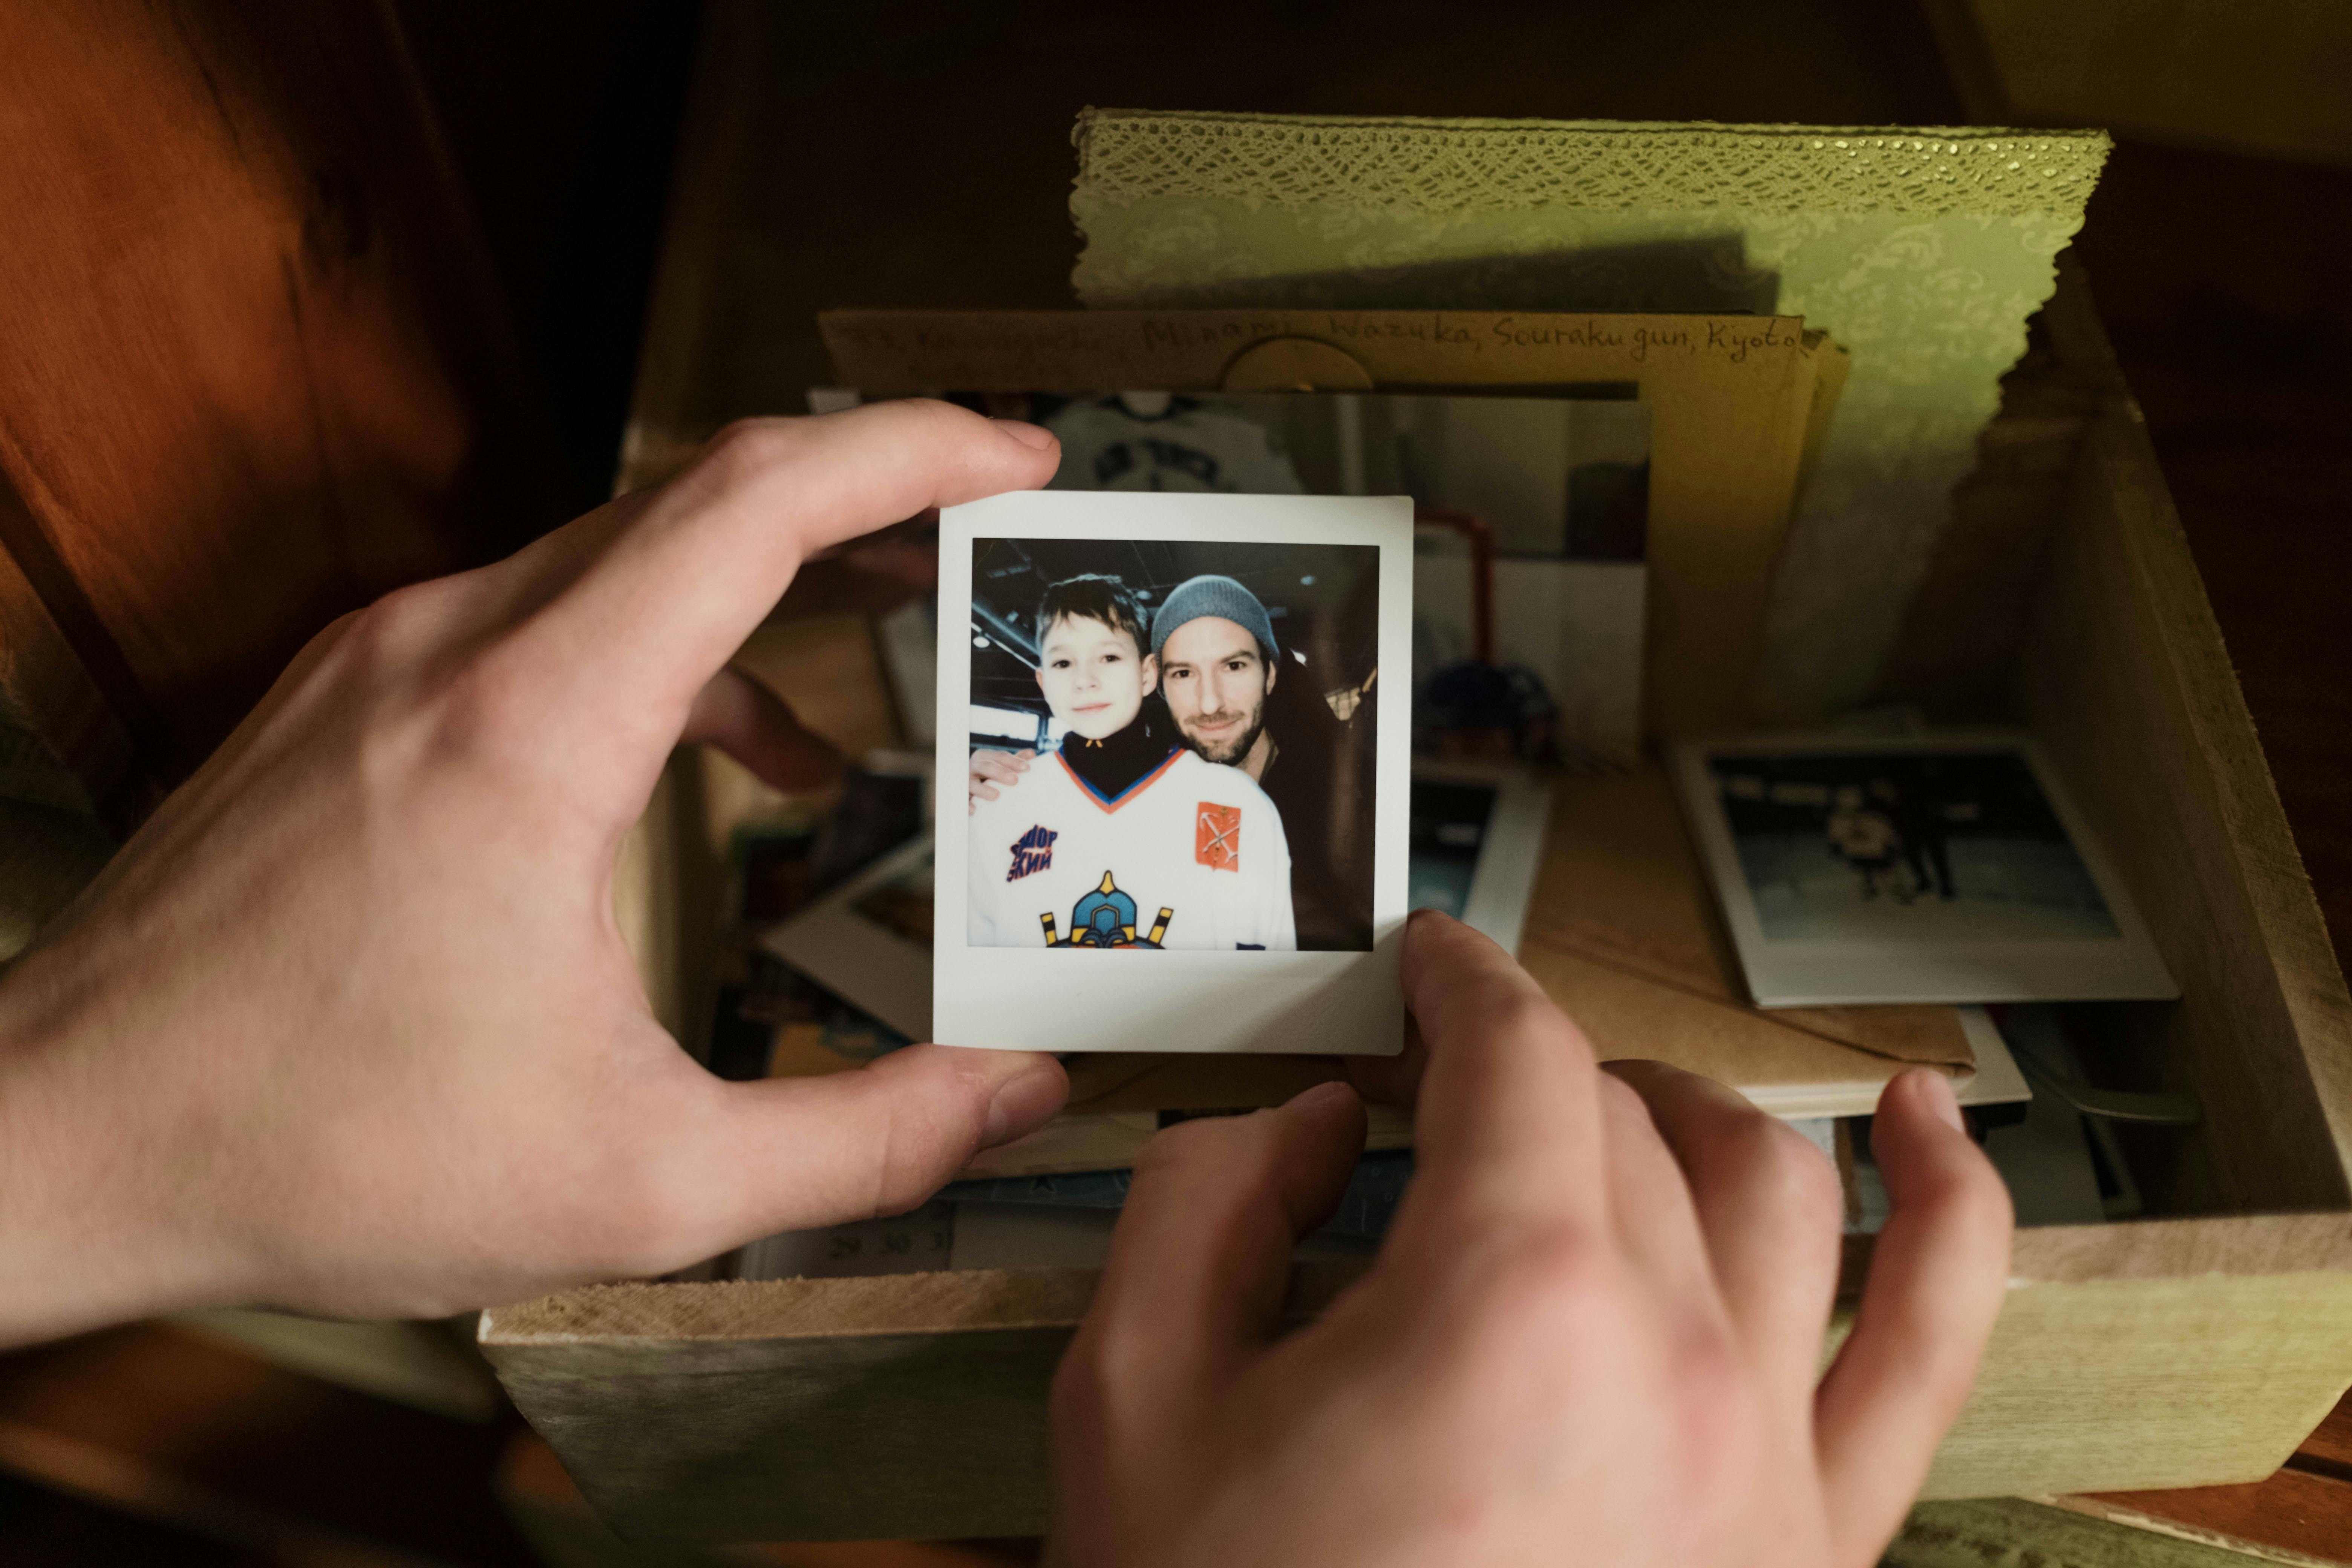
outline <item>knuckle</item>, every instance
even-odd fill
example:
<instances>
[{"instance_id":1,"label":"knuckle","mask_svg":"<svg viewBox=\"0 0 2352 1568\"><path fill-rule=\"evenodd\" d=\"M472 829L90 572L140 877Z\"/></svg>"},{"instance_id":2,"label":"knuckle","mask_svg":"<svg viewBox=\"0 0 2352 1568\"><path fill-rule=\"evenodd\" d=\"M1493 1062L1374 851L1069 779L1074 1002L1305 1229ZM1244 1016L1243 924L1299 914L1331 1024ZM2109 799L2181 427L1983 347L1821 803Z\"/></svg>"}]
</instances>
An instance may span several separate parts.
<instances>
[{"instance_id":1,"label":"knuckle","mask_svg":"<svg viewBox=\"0 0 2352 1568\"><path fill-rule=\"evenodd\" d=\"M1525 1037L1538 1042L1566 1044L1571 1037L1571 1029L1566 1016L1548 997L1531 988L1513 985L1490 1008L1486 1021L1488 1033Z\"/></svg>"},{"instance_id":2,"label":"knuckle","mask_svg":"<svg viewBox=\"0 0 2352 1568\"><path fill-rule=\"evenodd\" d=\"M531 655L520 639L510 637L496 640L453 665L436 685L438 740L449 752L478 760L498 756L511 749L518 740L538 733L545 715L547 693Z\"/></svg>"},{"instance_id":3,"label":"knuckle","mask_svg":"<svg viewBox=\"0 0 2352 1568\"><path fill-rule=\"evenodd\" d=\"M1468 1264L1473 1279L1462 1297L1465 1313L1461 1327L1476 1359L1507 1364L1530 1354L1543 1354L1569 1324L1613 1310L1622 1292L1622 1272L1612 1251L1600 1237L1580 1226L1549 1225L1492 1239Z\"/></svg>"},{"instance_id":4,"label":"knuckle","mask_svg":"<svg viewBox=\"0 0 2352 1568\"><path fill-rule=\"evenodd\" d=\"M1584 1226L1551 1223L1523 1236L1513 1245L1509 1258L1496 1269L1493 1281L1499 1298L1541 1303L1583 1296L1612 1276L1612 1253L1601 1237Z\"/></svg>"},{"instance_id":5,"label":"knuckle","mask_svg":"<svg viewBox=\"0 0 2352 1568\"><path fill-rule=\"evenodd\" d=\"M1761 1161L1781 1203L1809 1221L1833 1226L1842 1223L1845 1206L1844 1194L1836 1168L1810 1140L1775 1119L1764 1118L1756 1131L1762 1144Z\"/></svg>"},{"instance_id":6,"label":"knuckle","mask_svg":"<svg viewBox=\"0 0 2352 1568\"><path fill-rule=\"evenodd\" d=\"M723 427L706 444L695 465L704 478L721 490L732 489L756 481L782 463L796 444L793 421L777 417L755 417L738 420Z\"/></svg>"},{"instance_id":7,"label":"knuckle","mask_svg":"<svg viewBox=\"0 0 2352 1568\"><path fill-rule=\"evenodd\" d=\"M1916 1200L1937 1228L1958 1243L1972 1247L2006 1248L2014 1220L2013 1204L2006 1186L1988 1159L1971 1146L1964 1155L1939 1165L1922 1180Z\"/></svg>"},{"instance_id":8,"label":"knuckle","mask_svg":"<svg viewBox=\"0 0 2352 1568\"><path fill-rule=\"evenodd\" d=\"M359 610L342 616L320 635L341 675L373 686L407 664L417 651L436 598L431 583L396 589Z\"/></svg>"},{"instance_id":9,"label":"knuckle","mask_svg":"<svg viewBox=\"0 0 2352 1568\"><path fill-rule=\"evenodd\" d=\"M1110 1410L1149 1384L1156 1370L1165 1364L1165 1345L1159 1335L1136 1321L1132 1313L1098 1305L1089 1317L1065 1363L1070 1368L1070 1387L1053 1391L1076 1412Z\"/></svg>"}]
</instances>

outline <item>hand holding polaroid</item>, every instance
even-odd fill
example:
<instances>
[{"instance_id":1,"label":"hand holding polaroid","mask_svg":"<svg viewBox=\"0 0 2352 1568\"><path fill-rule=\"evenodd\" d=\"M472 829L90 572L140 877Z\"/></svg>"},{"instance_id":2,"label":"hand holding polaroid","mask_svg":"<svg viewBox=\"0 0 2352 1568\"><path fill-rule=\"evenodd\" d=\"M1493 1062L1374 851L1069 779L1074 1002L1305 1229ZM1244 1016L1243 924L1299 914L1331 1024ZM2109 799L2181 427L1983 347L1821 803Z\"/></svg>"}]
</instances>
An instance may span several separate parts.
<instances>
[{"instance_id":1,"label":"hand holding polaroid","mask_svg":"<svg viewBox=\"0 0 2352 1568\"><path fill-rule=\"evenodd\" d=\"M2015 733L1973 732L1897 738L1829 734L1769 736L1682 744L1675 752L1675 778L1754 999L1759 1006L2173 998L2179 994L2124 886L2031 739Z\"/></svg>"},{"instance_id":2,"label":"hand holding polaroid","mask_svg":"<svg viewBox=\"0 0 2352 1568\"><path fill-rule=\"evenodd\" d=\"M1402 1042L1396 965L1405 905L1407 726L1379 723L1378 674L1410 667L1412 503L1404 499L1043 493L1001 497L941 514L941 626L969 625L971 636L940 637L940 776L967 776L977 749L1021 747L1035 758L939 819L933 1031L943 1044L1061 1050L1394 1053Z\"/></svg>"}]
</instances>

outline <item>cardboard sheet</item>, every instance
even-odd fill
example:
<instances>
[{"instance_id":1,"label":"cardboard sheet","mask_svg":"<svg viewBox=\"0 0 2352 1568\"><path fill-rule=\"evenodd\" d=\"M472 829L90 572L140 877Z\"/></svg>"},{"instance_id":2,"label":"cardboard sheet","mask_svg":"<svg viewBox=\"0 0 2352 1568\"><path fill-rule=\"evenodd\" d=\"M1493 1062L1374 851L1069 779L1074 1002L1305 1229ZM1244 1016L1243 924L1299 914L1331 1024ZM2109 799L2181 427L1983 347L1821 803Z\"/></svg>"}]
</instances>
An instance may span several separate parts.
<instances>
[{"instance_id":1,"label":"cardboard sheet","mask_svg":"<svg viewBox=\"0 0 2352 1568\"><path fill-rule=\"evenodd\" d=\"M1518 392L1631 389L1651 407L1647 721L1653 735L1689 734L1748 722L1762 649L1767 601L1809 438L1825 427L1843 367L1835 349L1795 317L1261 310L953 312L837 310L819 319L841 383L867 394L966 391L1513 389Z\"/></svg>"},{"instance_id":2,"label":"cardboard sheet","mask_svg":"<svg viewBox=\"0 0 2352 1568\"><path fill-rule=\"evenodd\" d=\"M1937 1066L1961 1076L1973 1072L1974 1058L1957 1008L1922 1005L1759 1010L1748 1005L1666 776L1655 768L1617 777L1559 779L1545 862L1530 903L1520 954L1521 962L1585 1030L1601 1058L1652 1058L1732 1083L1767 1105L1777 1091L1851 1086L1853 1112L1867 1110L1879 1085L1911 1066Z\"/></svg>"}]
</instances>

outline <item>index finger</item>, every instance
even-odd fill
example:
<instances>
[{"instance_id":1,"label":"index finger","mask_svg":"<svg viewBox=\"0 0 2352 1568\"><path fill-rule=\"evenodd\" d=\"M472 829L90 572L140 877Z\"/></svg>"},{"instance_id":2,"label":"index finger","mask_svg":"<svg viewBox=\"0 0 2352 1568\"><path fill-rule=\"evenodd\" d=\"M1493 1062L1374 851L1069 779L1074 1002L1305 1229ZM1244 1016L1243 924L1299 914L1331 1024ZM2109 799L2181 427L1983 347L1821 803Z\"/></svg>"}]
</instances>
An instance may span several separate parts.
<instances>
[{"instance_id":1,"label":"index finger","mask_svg":"<svg viewBox=\"0 0 2352 1568\"><path fill-rule=\"evenodd\" d=\"M721 433L686 471L646 501L568 587L533 618L525 639L591 692L600 715L656 715L675 734L697 692L771 612L803 561L824 548L922 511L1045 483L1055 472L1059 447L1041 429L995 421L945 403L902 399L814 417L748 421Z\"/></svg>"},{"instance_id":2,"label":"index finger","mask_svg":"<svg viewBox=\"0 0 2352 1568\"><path fill-rule=\"evenodd\" d=\"M1397 1223L1401 1230L1426 1223L1520 1219L1601 1223L1606 1216L1600 1089L1592 1051L1580 1030L1511 958L1486 936L1441 914L1423 910L1409 923L1402 956L1404 995L1428 1054L1416 1101L1416 1179Z\"/></svg>"}]
</instances>

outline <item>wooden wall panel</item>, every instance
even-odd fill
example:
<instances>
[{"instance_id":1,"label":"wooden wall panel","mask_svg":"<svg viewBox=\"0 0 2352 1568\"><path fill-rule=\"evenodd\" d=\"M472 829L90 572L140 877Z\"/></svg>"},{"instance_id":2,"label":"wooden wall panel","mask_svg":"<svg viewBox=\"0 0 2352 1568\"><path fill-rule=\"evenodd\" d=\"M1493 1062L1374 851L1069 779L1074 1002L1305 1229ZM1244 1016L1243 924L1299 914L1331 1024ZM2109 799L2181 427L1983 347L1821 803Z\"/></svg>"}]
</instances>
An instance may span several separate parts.
<instances>
[{"instance_id":1,"label":"wooden wall panel","mask_svg":"<svg viewBox=\"0 0 2352 1568\"><path fill-rule=\"evenodd\" d=\"M398 584L499 555L558 518L551 447L520 370L509 327L388 12L361 0L43 0L0 15L0 476L19 504L0 508L0 542L131 736L145 772L169 782L201 760L305 639L333 616Z\"/></svg>"}]
</instances>

